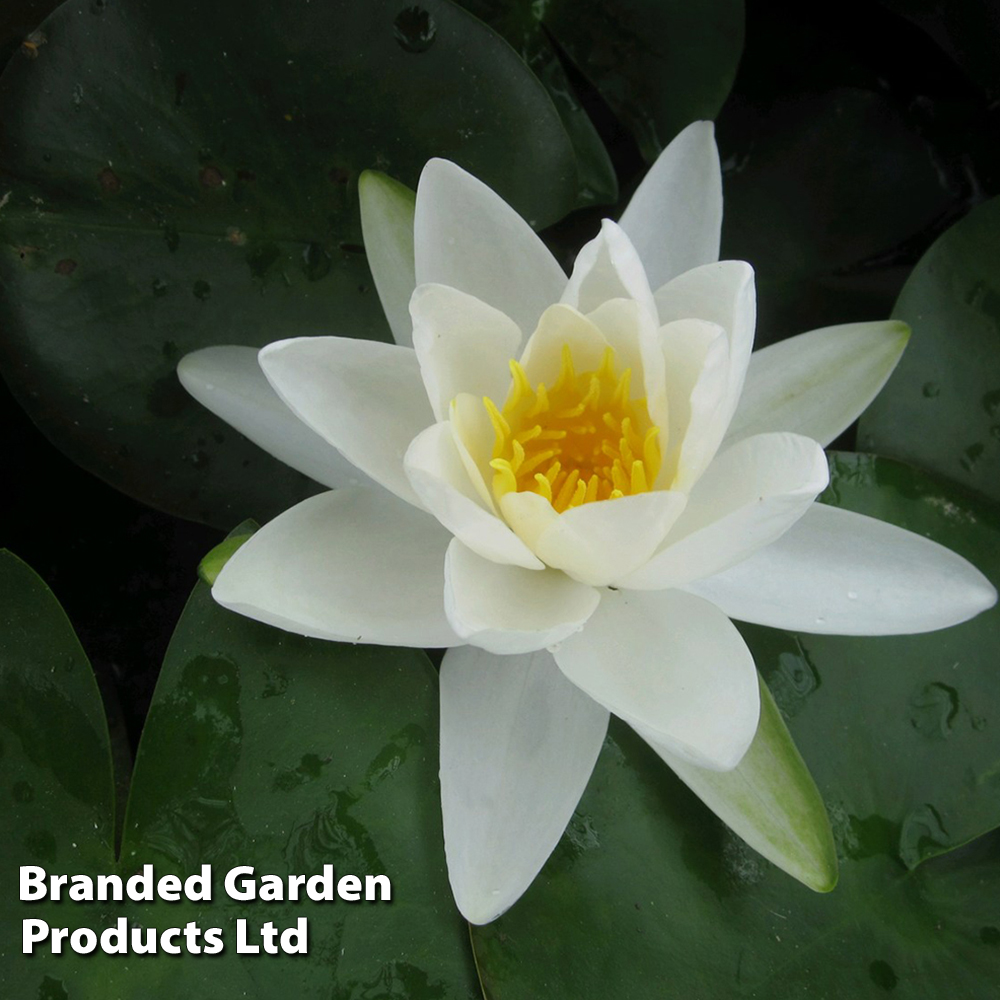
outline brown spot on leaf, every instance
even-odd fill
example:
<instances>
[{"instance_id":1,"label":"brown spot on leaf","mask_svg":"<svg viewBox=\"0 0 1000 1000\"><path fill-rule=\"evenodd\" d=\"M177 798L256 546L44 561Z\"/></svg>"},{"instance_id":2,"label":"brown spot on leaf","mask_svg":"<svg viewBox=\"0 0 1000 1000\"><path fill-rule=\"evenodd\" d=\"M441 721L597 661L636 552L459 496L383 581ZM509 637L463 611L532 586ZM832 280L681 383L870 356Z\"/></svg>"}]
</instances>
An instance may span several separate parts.
<instances>
[{"instance_id":1,"label":"brown spot on leaf","mask_svg":"<svg viewBox=\"0 0 1000 1000\"><path fill-rule=\"evenodd\" d=\"M97 179L103 191L109 194L116 194L120 191L122 186L120 178L110 166L102 169L98 175Z\"/></svg>"},{"instance_id":2,"label":"brown spot on leaf","mask_svg":"<svg viewBox=\"0 0 1000 1000\"><path fill-rule=\"evenodd\" d=\"M221 171L213 165L208 165L203 167L199 173L199 179L202 186L211 189L218 188L225 185L225 180Z\"/></svg>"},{"instance_id":3,"label":"brown spot on leaf","mask_svg":"<svg viewBox=\"0 0 1000 1000\"><path fill-rule=\"evenodd\" d=\"M26 57L32 59L38 58L40 47L47 43L47 36L40 30L36 30L27 36L21 44L20 49L21 53Z\"/></svg>"},{"instance_id":4,"label":"brown spot on leaf","mask_svg":"<svg viewBox=\"0 0 1000 1000\"><path fill-rule=\"evenodd\" d=\"M69 276L76 270L78 265L76 261L68 258L66 259L62 259L57 262L54 269L57 274L64 276Z\"/></svg>"}]
</instances>

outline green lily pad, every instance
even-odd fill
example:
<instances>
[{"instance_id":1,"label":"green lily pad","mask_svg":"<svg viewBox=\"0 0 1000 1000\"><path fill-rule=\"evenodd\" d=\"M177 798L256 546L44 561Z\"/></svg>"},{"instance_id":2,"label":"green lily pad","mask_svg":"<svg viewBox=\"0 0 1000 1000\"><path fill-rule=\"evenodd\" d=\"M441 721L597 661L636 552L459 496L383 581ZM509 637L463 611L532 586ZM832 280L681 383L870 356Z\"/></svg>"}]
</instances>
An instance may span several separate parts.
<instances>
[{"instance_id":1,"label":"green lily pad","mask_svg":"<svg viewBox=\"0 0 1000 1000\"><path fill-rule=\"evenodd\" d=\"M637 140L643 156L649 163L681 129L695 120L715 118L731 88L744 44L744 0L712 0L695 4L674 0L629 0L612 4L569 0L460 0L464 6L495 27L523 53L542 80L559 91L564 77L549 36L588 79ZM566 98L575 105L571 91Z\"/></svg>"},{"instance_id":2,"label":"green lily pad","mask_svg":"<svg viewBox=\"0 0 1000 1000\"><path fill-rule=\"evenodd\" d=\"M884 95L858 88L843 88L758 102L746 99L725 109L717 126L724 169L725 217L722 236L722 257L749 260L756 270L758 294L758 347L824 325L886 318L908 271L900 248L937 221L951 207L953 197L935 166L930 148Z\"/></svg>"},{"instance_id":3,"label":"green lily pad","mask_svg":"<svg viewBox=\"0 0 1000 1000\"><path fill-rule=\"evenodd\" d=\"M702 806L626 726L615 724L581 805L554 856L521 901L493 925L472 929L476 958L489 1000L626 996L639 1000L822 997L826 1000L854 1000L891 993L895 998L987 997L995 990L1000 963L997 895L1000 890L1000 834L965 842L1000 825L1000 679L995 666L1000 637L1000 610L994 609L967 624L926 636L868 639L797 635L747 625L744 635L830 810L840 863L839 887L825 896L810 892L751 851ZM1000 511L944 481L885 459L843 454L832 456L833 486L824 500L889 520L933 537L966 555L996 580L1000 575Z\"/></svg>"},{"instance_id":4,"label":"green lily pad","mask_svg":"<svg viewBox=\"0 0 1000 1000\"><path fill-rule=\"evenodd\" d=\"M123 491L170 512L222 526L250 516L264 521L315 490L315 484L266 457L188 397L174 375L178 358L195 348L218 343L257 345L292 335L332 334L386 339L388 332L366 264L358 211L357 178L374 166L413 186L428 157L447 156L482 177L538 227L556 221L576 204L578 185L574 150L552 100L529 68L500 36L448 0L428 0L417 9L382 0L351 4L306 3L292 11L264 0L216 0L182 4L160 1L64 3L41 27L46 39L36 58L12 58L0 81L0 286L1 366L15 394L49 438L77 462Z\"/></svg>"},{"instance_id":5,"label":"green lily pad","mask_svg":"<svg viewBox=\"0 0 1000 1000\"><path fill-rule=\"evenodd\" d=\"M481 19L508 41L532 70L547 90L573 143L577 158L580 188L578 201L581 206L596 204L611 204L618 200L618 183L610 157L588 114L579 101L556 49L547 33L542 28L538 4L527 5L517 0L456 0L466 9Z\"/></svg>"},{"instance_id":6,"label":"green lily pad","mask_svg":"<svg viewBox=\"0 0 1000 1000\"><path fill-rule=\"evenodd\" d=\"M478 994L465 929L453 905L444 868L437 788L437 701L435 672L420 652L344 646L301 639L248 621L216 607L205 584L198 584L171 642L140 746L125 820L120 859L115 862L110 761L99 696L85 659L56 601L32 572L8 554L0 557L0 596L7 612L0 637L0 736L10 799L0 818L0 834L7 845L0 874L8 890L0 906L0 929L10 953L0 969L3 996L75 999L204 996L268 1000L281 995L342 1000L387 996L424 1000L466 1000ZM20 864L35 864L59 874L135 873L149 862L157 874L196 874L203 863L212 865L214 901L167 903L19 903L15 892ZM61 927L109 928L121 917L145 928L221 928L226 951L218 956L51 956L44 943L33 956L20 955L21 919L39 918ZM223 877L235 865L254 865L256 875L319 873L323 864L333 864L336 874L389 875L393 902L233 902L224 894ZM304 916L308 924L308 956L237 955L236 920L247 919L251 943L266 920L286 929Z\"/></svg>"},{"instance_id":7,"label":"green lily pad","mask_svg":"<svg viewBox=\"0 0 1000 1000\"><path fill-rule=\"evenodd\" d=\"M914 332L895 374L860 421L859 441L864 448L933 469L1000 500L1000 225L1000 197L983 204L938 239L914 269L893 309L893 316L909 321Z\"/></svg>"}]
</instances>

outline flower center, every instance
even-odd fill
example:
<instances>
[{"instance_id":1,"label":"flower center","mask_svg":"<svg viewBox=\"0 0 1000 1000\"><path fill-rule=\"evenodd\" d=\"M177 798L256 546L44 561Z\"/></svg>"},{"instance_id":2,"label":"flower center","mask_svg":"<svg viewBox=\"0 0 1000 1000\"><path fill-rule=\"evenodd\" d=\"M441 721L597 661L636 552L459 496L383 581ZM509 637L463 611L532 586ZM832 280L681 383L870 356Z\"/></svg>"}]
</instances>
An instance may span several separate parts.
<instances>
[{"instance_id":1,"label":"flower center","mask_svg":"<svg viewBox=\"0 0 1000 1000\"><path fill-rule=\"evenodd\" d=\"M496 434L491 466L495 471L492 488L498 502L508 492L530 491L544 496L558 513L585 503L647 492L655 482L660 466L659 428L651 422L644 399L630 399L631 368L616 372L614 349L607 347L597 370L576 373L569 344L563 344L559 375L551 386L541 383L533 390L519 362L511 360L512 387L501 412L490 398L483 398Z\"/></svg>"}]
</instances>

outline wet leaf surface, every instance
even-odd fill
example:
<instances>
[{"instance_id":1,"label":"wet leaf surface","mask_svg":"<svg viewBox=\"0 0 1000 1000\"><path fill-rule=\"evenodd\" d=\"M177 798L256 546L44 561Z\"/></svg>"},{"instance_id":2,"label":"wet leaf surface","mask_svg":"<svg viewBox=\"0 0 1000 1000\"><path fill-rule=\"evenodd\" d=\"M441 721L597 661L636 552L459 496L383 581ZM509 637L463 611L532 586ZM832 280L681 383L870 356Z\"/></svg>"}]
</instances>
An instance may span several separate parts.
<instances>
[{"instance_id":1,"label":"wet leaf surface","mask_svg":"<svg viewBox=\"0 0 1000 1000\"><path fill-rule=\"evenodd\" d=\"M693 120L714 118L728 95L743 46L744 0L711 0L697 4L666 0L630 0L613 4L572 0L460 0L461 4L501 32L526 59L560 104L572 134L585 134L582 125L577 132L571 124L580 109L558 59L560 49L592 85L635 138L645 159L650 163L674 136ZM607 186L601 177L599 152L591 153L593 183ZM613 200L601 189L602 200Z\"/></svg>"},{"instance_id":2,"label":"wet leaf surface","mask_svg":"<svg viewBox=\"0 0 1000 1000\"><path fill-rule=\"evenodd\" d=\"M172 513L226 527L249 515L264 520L316 490L312 482L269 459L185 395L173 372L180 356L195 348L224 342L256 346L291 335L389 336L364 257L355 187L361 171L375 166L412 186L429 156L447 156L482 177L539 227L562 217L577 201L577 168L572 146L549 95L524 63L494 32L446 0L430 0L406 17L388 0L344 5L301 5L294 15L263 1L184 4L137 0L131 3L67 3L42 24L47 41L36 58L13 58L0 81L0 200L0 324L4 331L0 364L19 401L60 449L114 486Z\"/></svg>"},{"instance_id":3,"label":"wet leaf surface","mask_svg":"<svg viewBox=\"0 0 1000 1000\"><path fill-rule=\"evenodd\" d=\"M465 929L454 907L445 875L437 789L436 676L420 652L343 646L299 639L218 609L204 584L197 585L168 652L138 754L118 865L114 862L110 761L100 701L89 667L56 601L32 571L6 554L0 560L0 593L10 614L0 636L0 731L11 804L0 817L5 853L3 884L14 887L19 863L42 865L51 873L136 873L149 862L157 873L197 874L202 864L213 865L213 903L19 903L10 891L0 908L0 929L9 949L19 953L22 918L41 918L56 926L106 928L122 916L145 928L185 927L222 928L226 948L222 956L49 956L44 945L36 955L5 960L0 971L4 996L84 998L171 996L358 998L381 996L449 1000L477 995ZM232 902L222 889L225 872L238 865L253 865L258 875L320 872L323 864L334 864L336 874L390 875L393 902ZM308 918L309 957L236 955L237 919L247 919L252 943L266 920L283 929Z\"/></svg>"},{"instance_id":4,"label":"wet leaf surface","mask_svg":"<svg viewBox=\"0 0 1000 1000\"><path fill-rule=\"evenodd\" d=\"M839 886L827 896L810 892L751 851L704 808L625 725L615 724L584 798L556 853L521 902L494 924L473 931L476 956L490 1000L600 996L644 998L840 998L991 996L1000 962L996 899L1000 884L1000 840L995 832L960 846L1000 824L1000 746L996 739L1000 688L994 657L1000 635L1000 612L996 608L972 622L932 635L870 639L811 636L743 626L757 662L828 805L841 866ZM1000 516L995 507L940 479L887 460L836 453L832 460L834 484L824 500L929 534L973 560L995 582L1000 576Z\"/></svg>"},{"instance_id":5,"label":"wet leaf surface","mask_svg":"<svg viewBox=\"0 0 1000 1000\"><path fill-rule=\"evenodd\" d=\"M942 236L920 261L904 287L892 314L913 326L913 336L892 379L862 418L858 440L864 448L930 468L1000 500L1000 366L996 363L1000 346L1000 199L991 199Z\"/></svg>"}]
</instances>

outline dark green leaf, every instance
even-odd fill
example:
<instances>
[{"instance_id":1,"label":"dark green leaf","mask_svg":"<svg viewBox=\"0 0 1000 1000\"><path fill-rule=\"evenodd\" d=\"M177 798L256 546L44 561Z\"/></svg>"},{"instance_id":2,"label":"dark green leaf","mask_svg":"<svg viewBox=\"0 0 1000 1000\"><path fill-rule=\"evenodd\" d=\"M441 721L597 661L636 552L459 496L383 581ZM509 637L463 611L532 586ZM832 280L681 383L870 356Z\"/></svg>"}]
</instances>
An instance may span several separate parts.
<instances>
[{"instance_id":1,"label":"dark green leaf","mask_svg":"<svg viewBox=\"0 0 1000 1000\"><path fill-rule=\"evenodd\" d=\"M505 38L531 68L548 92L574 145L578 162L580 205L614 203L618 197L617 179L607 151L593 124L578 99L557 52L538 18L538 5L524 3L519 0L457 0L463 7L483 20Z\"/></svg>"},{"instance_id":2,"label":"dark green leaf","mask_svg":"<svg viewBox=\"0 0 1000 1000\"><path fill-rule=\"evenodd\" d=\"M650 163L675 135L694 120L714 118L728 95L744 43L744 0L711 0L695 4L674 0L626 0L612 4L572 0L462 0L463 5L497 28L522 53L549 88L555 91L582 158L586 161L586 134L582 124L572 127L580 112L571 91L563 91L565 77L548 36L565 52L634 135L646 160ZM592 175L603 169L594 149Z\"/></svg>"},{"instance_id":3,"label":"dark green leaf","mask_svg":"<svg viewBox=\"0 0 1000 1000\"><path fill-rule=\"evenodd\" d=\"M447 0L429 0L418 9L380 0L286 7L261 0L173 3L166 0L65 4L43 26L47 40L36 58L14 58L0 81L0 201L0 325L4 334L0 363L19 400L53 441L79 463L124 491L174 513L227 526L248 515L265 520L316 489L308 480L270 460L186 396L174 373L179 356L198 347L221 343L258 345L290 335L335 334L380 338L388 335L363 253L356 184L362 170L376 166L413 187L428 157L448 156L485 180L539 227L557 220L576 203L577 173L572 145L548 94L524 63L496 34Z\"/></svg>"},{"instance_id":4,"label":"dark green leaf","mask_svg":"<svg viewBox=\"0 0 1000 1000\"><path fill-rule=\"evenodd\" d=\"M999 197L984 204L942 236L919 262L897 300L893 315L910 323L914 332L895 374L862 419L858 440L865 448L930 468L1000 499L1000 256L1000 201Z\"/></svg>"},{"instance_id":5,"label":"dark green leaf","mask_svg":"<svg viewBox=\"0 0 1000 1000\"><path fill-rule=\"evenodd\" d=\"M0 561L0 596L10 613L0 635L0 734L13 805L0 813L0 834L5 844L0 926L10 954L0 968L2 996L83 1000L191 996L349 1000L380 996L427 1000L467 1000L477 994L464 926L454 907L444 869L437 783L437 700L435 672L422 653L309 641L258 625L216 607L204 583L197 586L168 651L136 762L120 862L115 865L111 836L111 786L106 734L92 675L58 606L33 574L9 556ZM197 872L201 863L214 866L213 903L142 904L17 903L17 865L42 864L52 873L136 872L143 863L154 863L156 874ZM105 928L123 916L143 927L221 927L227 947L222 956L50 956L44 944L33 957L20 956L21 919L35 916L58 926ZM338 874L388 874L392 882L392 903L237 903L227 900L221 881L231 867L251 864L259 874L315 873L329 862ZM237 956L235 920L245 917L254 931L269 920L284 929L300 917L308 918L309 957Z\"/></svg>"},{"instance_id":6,"label":"dark green leaf","mask_svg":"<svg viewBox=\"0 0 1000 1000\"><path fill-rule=\"evenodd\" d=\"M1000 922L995 904L1000 887L1000 841L995 833L942 857L932 857L1000 824L1000 676L996 668L1000 614L995 608L969 624L926 636L868 639L796 635L746 626L744 635L830 810L841 866L839 887L827 895L815 895L773 867L724 828L625 726L615 724L586 794L559 848L523 900L499 921L472 933L479 966L490 1000L607 996L672 1000L749 998L851 1000L890 991L901 1000L991 996L1000 966ZM995 581L1000 575L1000 513L946 482L883 459L839 454L833 460L834 486L825 499L931 535L971 558Z\"/></svg>"},{"instance_id":7,"label":"dark green leaf","mask_svg":"<svg viewBox=\"0 0 1000 1000\"><path fill-rule=\"evenodd\" d=\"M751 103L727 109L719 123L719 141L723 158L725 206L722 257L748 260L756 270L759 308L757 342L759 347L812 328L846 322L885 319L906 275L906 260L900 258L900 247L934 223L950 207L952 195L943 184L929 148L884 96L865 90L844 87L819 94L784 98L761 107Z\"/></svg>"}]
</instances>

